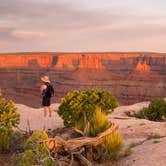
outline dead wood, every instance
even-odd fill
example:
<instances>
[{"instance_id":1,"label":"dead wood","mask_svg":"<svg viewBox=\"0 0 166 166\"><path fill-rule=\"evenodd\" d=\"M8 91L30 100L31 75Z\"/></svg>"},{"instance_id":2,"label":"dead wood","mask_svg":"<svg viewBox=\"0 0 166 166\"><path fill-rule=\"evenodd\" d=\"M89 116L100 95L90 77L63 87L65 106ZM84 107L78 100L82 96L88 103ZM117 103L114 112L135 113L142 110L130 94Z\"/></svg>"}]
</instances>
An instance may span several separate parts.
<instances>
[{"instance_id":1,"label":"dead wood","mask_svg":"<svg viewBox=\"0 0 166 166\"><path fill-rule=\"evenodd\" d=\"M98 158L99 158L100 153L97 150L97 146L103 143L103 138L107 136L116 132L118 128L118 126L114 124L112 124L110 128L109 128L105 131L99 134L98 136L94 137L83 137L72 139L67 140L67 141L58 136L57 136L54 138L50 138L44 141L48 146L50 151L61 155L64 156L68 157L69 161L70 161L69 164L71 166L73 165L74 159L79 160L80 165L91 166L93 161L94 160ZM94 151L96 151L96 154L93 154Z\"/></svg>"},{"instance_id":2,"label":"dead wood","mask_svg":"<svg viewBox=\"0 0 166 166\"><path fill-rule=\"evenodd\" d=\"M49 146L49 149L52 151L58 152L59 151L64 151L71 152L80 150L82 147L90 145L95 146L96 146L102 143L104 137L105 137L110 134L114 133L118 128L118 126L114 124L112 124L110 128L109 128L105 131L101 133L96 137L83 137L71 139L66 141L60 137L58 136L57 136L54 138L49 138L44 142L47 142Z\"/></svg>"}]
</instances>

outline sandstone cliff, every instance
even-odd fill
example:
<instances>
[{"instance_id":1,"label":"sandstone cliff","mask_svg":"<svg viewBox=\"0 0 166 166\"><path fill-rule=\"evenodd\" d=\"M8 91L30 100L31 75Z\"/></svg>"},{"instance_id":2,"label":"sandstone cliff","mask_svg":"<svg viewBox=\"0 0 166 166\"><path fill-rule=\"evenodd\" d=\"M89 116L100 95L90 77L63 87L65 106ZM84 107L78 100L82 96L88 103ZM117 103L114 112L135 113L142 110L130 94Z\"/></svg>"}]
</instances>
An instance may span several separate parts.
<instances>
[{"instance_id":1,"label":"sandstone cliff","mask_svg":"<svg viewBox=\"0 0 166 166\"><path fill-rule=\"evenodd\" d=\"M55 86L55 96L52 101L58 101L68 92L77 89L97 88L111 90L122 104L131 104L137 102L148 100L155 97L162 97L166 96L166 54L150 53L17 53L9 54L0 54L0 87L6 97L13 99L18 103L27 104L34 107L40 106L39 90L40 82L40 77L45 74L49 75L53 85Z\"/></svg>"}]
</instances>

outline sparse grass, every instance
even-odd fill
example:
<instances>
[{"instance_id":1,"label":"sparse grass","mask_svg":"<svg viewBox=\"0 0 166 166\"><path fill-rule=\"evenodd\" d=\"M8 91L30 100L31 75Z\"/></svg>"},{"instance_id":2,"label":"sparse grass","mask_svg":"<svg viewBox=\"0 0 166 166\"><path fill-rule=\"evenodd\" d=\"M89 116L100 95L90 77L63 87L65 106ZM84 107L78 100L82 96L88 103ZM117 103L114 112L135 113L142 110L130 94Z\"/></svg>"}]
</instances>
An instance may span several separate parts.
<instances>
[{"instance_id":1,"label":"sparse grass","mask_svg":"<svg viewBox=\"0 0 166 166\"><path fill-rule=\"evenodd\" d=\"M120 158L126 157L132 154L132 150L131 147L129 147L125 149L123 153L122 153L120 157L122 157Z\"/></svg>"},{"instance_id":2,"label":"sparse grass","mask_svg":"<svg viewBox=\"0 0 166 166\"><path fill-rule=\"evenodd\" d=\"M145 123L143 122L138 125L142 126L146 124Z\"/></svg>"},{"instance_id":3,"label":"sparse grass","mask_svg":"<svg viewBox=\"0 0 166 166\"><path fill-rule=\"evenodd\" d=\"M161 142L158 140L154 140L153 142L154 144L159 143Z\"/></svg>"},{"instance_id":4,"label":"sparse grass","mask_svg":"<svg viewBox=\"0 0 166 166\"><path fill-rule=\"evenodd\" d=\"M104 149L106 149L108 155L111 160L117 160L118 156L118 152L121 150L123 145L122 141L122 137L119 133L116 133L106 136L104 141L103 144Z\"/></svg>"},{"instance_id":5,"label":"sparse grass","mask_svg":"<svg viewBox=\"0 0 166 166\"><path fill-rule=\"evenodd\" d=\"M131 115L132 115L130 111L125 111L127 112L124 112L127 116L132 117Z\"/></svg>"},{"instance_id":6,"label":"sparse grass","mask_svg":"<svg viewBox=\"0 0 166 166\"><path fill-rule=\"evenodd\" d=\"M96 136L100 133L104 131L109 128L111 124L110 123L108 120L107 116L106 115L101 109L102 108L97 108L95 111L95 112L90 123L91 124L90 127L90 135L92 136Z\"/></svg>"},{"instance_id":7,"label":"sparse grass","mask_svg":"<svg viewBox=\"0 0 166 166\"><path fill-rule=\"evenodd\" d=\"M156 133L152 133L148 135L147 140L155 139L159 139L163 137L162 136Z\"/></svg>"},{"instance_id":8,"label":"sparse grass","mask_svg":"<svg viewBox=\"0 0 166 166\"><path fill-rule=\"evenodd\" d=\"M140 112L134 112L126 111L125 114L129 117L133 117L141 119L145 119L145 118L143 110L138 111Z\"/></svg>"},{"instance_id":9,"label":"sparse grass","mask_svg":"<svg viewBox=\"0 0 166 166\"><path fill-rule=\"evenodd\" d=\"M132 153L132 149L129 145L128 147L124 147L120 150L122 151L118 151L120 152L116 154L113 159L110 160L110 162L112 165L113 166L115 165L116 161L120 160L121 159L131 155Z\"/></svg>"},{"instance_id":10,"label":"sparse grass","mask_svg":"<svg viewBox=\"0 0 166 166\"><path fill-rule=\"evenodd\" d=\"M130 144L130 148L132 148L142 144L142 142L133 142Z\"/></svg>"},{"instance_id":11,"label":"sparse grass","mask_svg":"<svg viewBox=\"0 0 166 166\"><path fill-rule=\"evenodd\" d=\"M129 125L128 124L127 128L131 128L133 126Z\"/></svg>"}]
</instances>

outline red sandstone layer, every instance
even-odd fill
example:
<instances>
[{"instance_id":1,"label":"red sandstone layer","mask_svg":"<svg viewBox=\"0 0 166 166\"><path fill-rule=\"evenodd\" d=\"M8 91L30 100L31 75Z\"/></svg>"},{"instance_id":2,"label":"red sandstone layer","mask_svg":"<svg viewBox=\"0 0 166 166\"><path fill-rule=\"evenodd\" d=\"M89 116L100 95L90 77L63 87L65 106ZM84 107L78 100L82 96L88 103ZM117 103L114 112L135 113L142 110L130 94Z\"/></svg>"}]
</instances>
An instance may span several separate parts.
<instances>
[{"instance_id":1,"label":"red sandstone layer","mask_svg":"<svg viewBox=\"0 0 166 166\"><path fill-rule=\"evenodd\" d=\"M148 53L24 53L14 54L0 54L0 88L2 88L4 95L19 102L33 106L39 106L40 103L39 94L40 79L41 75L45 74L49 75L51 80L55 87L56 94L52 102L58 101L68 92L77 89L97 88L111 90L115 96L119 99L120 103L125 104L129 104L150 99L156 97L166 97L166 54Z\"/></svg>"}]
</instances>

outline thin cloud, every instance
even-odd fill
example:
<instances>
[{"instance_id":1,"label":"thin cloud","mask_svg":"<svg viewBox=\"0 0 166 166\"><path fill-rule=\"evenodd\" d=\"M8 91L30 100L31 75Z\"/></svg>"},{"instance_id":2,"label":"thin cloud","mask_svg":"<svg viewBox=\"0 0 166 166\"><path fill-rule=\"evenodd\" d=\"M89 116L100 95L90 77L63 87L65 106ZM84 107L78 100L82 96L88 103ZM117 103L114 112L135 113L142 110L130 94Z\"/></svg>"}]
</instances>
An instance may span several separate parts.
<instances>
[{"instance_id":1,"label":"thin cloud","mask_svg":"<svg viewBox=\"0 0 166 166\"><path fill-rule=\"evenodd\" d=\"M137 40L136 44L143 48L146 45L141 45L141 40L146 38L147 41L157 39L155 40L164 39L166 32L166 20L164 15L155 15L151 13L147 13L141 8L138 9L136 5L132 1L132 6L128 5L129 1L125 3L125 7L118 7L119 3L123 4L122 0L115 1L107 0L91 2L91 6L97 3L100 8L81 6L80 0L76 2L67 0L55 0L57 1L49 0L50 1L42 0L0 0L0 17L2 18L0 22L0 41L7 41L6 48L13 50L22 50L27 49L28 44L30 51L37 50L41 50L50 51L48 50L77 51L94 51L98 50L103 51L107 49L113 49L119 45L119 50L125 48L130 49L134 48L133 43ZM108 8L102 7L102 3L106 3L111 2ZM159 48L164 49L163 45L158 45ZM142 0L136 3L143 3ZM131 8L134 4L136 8ZM152 41L152 43L156 43L156 41ZM15 43L12 43L14 39ZM0 51L4 51L1 48ZM160 0L161 4L162 0Z\"/></svg>"},{"instance_id":2,"label":"thin cloud","mask_svg":"<svg viewBox=\"0 0 166 166\"><path fill-rule=\"evenodd\" d=\"M13 39L12 32L14 29L9 27L0 27L0 37L1 41L3 39L12 39L12 37Z\"/></svg>"},{"instance_id":3,"label":"thin cloud","mask_svg":"<svg viewBox=\"0 0 166 166\"><path fill-rule=\"evenodd\" d=\"M45 38L46 36L46 34L42 32L36 32L22 31L13 31L12 34L14 37L22 39L36 39Z\"/></svg>"},{"instance_id":4,"label":"thin cloud","mask_svg":"<svg viewBox=\"0 0 166 166\"><path fill-rule=\"evenodd\" d=\"M71 4L67 3L60 3L60 1L52 1L52 3L46 3L46 1L35 1L17 0L13 1L5 0L0 4L0 14L2 17L6 17L9 21L13 23L14 26L20 26L17 24L21 24L24 26L28 26L28 28L31 26L35 28L41 28L60 29L68 29L72 30L74 27L74 30L81 29L91 26L92 27L100 26L105 24L109 24L115 22L120 21L124 19L132 17L132 16L127 14L125 10L120 11L112 9L110 10L103 10L105 11L99 10L86 10L83 8L75 8Z\"/></svg>"}]
</instances>

